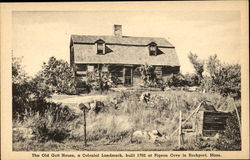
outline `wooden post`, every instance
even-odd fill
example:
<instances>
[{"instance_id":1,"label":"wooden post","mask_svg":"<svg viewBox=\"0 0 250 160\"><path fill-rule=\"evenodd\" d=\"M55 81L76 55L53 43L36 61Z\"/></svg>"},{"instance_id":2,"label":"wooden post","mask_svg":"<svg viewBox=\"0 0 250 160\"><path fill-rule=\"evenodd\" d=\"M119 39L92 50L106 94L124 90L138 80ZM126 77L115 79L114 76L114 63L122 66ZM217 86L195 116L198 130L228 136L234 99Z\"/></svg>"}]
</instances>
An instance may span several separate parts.
<instances>
[{"instance_id":1,"label":"wooden post","mask_svg":"<svg viewBox=\"0 0 250 160\"><path fill-rule=\"evenodd\" d=\"M235 109L238 121L239 125L240 133L241 136L241 124L239 115L238 110L235 104L233 99L232 98L232 102L234 106L234 110Z\"/></svg>"},{"instance_id":2,"label":"wooden post","mask_svg":"<svg viewBox=\"0 0 250 160\"><path fill-rule=\"evenodd\" d=\"M86 110L84 107L83 111L84 115L84 143L86 147L87 145L87 141L86 136L87 138L86 131Z\"/></svg>"},{"instance_id":3,"label":"wooden post","mask_svg":"<svg viewBox=\"0 0 250 160\"><path fill-rule=\"evenodd\" d=\"M131 68L131 86L133 86L133 65Z\"/></svg>"},{"instance_id":4,"label":"wooden post","mask_svg":"<svg viewBox=\"0 0 250 160\"><path fill-rule=\"evenodd\" d=\"M83 114L84 118L83 116L84 120L84 143L86 147L87 145L87 140L86 136L87 138L86 127L86 110L88 109L85 104L81 103L80 102L79 107L83 112Z\"/></svg>"},{"instance_id":5,"label":"wooden post","mask_svg":"<svg viewBox=\"0 0 250 160\"><path fill-rule=\"evenodd\" d=\"M123 72L123 84L125 87L125 77L126 67L124 65Z\"/></svg>"},{"instance_id":6,"label":"wooden post","mask_svg":"<svg viewBox=\"0 0 250 160\"><path fill-rule=\"evenodd\" d=\"M185 122L184 120L182 124L185 124L193 115L199 111L199 109L204 102L203 100L194 111L189 115L187 119L185 119ZM178 128L169 136L171 137L180 129Z\"/></svg>"},{"instance_id":7,"label":"wooden post","mask_svg":"<svg viewBox=\"0 0 250 160\"><path fill-rule=\"evenodd\" d=\"M179 121L179 130L178 143L180 149L181 147L182 142L181 144L182 138L182 113L180 110Z\"/></svg>"}]
</instances>

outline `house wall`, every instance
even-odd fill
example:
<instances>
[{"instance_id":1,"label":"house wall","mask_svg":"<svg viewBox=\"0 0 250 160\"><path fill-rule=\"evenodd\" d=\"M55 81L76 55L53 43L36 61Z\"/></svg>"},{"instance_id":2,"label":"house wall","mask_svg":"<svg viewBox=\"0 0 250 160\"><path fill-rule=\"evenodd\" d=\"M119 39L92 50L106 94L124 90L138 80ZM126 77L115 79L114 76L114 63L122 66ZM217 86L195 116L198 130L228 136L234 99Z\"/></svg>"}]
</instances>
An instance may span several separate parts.
<instances>
[{"instance_id":1,"label":"house wall","mask_svg":"<svg viewBox=\"0 0 250 160\"><path fill-rule=\"evenodd\" d=\"M100 64L75 64L76 74L77 77L82 77L79 79L85 80L87 72L97 68L102 70L106 70L110 72L112 76L116 77L119 82L121 82L118 84L123 84L124 82L124 67L127 65L111 64L109 65L105 68L106 65ZM168 77L169 76L173 73L174 74L179 73L180 66L175 67L165 66L155 66L158 73L161 76L164 81L166 81ZM134 66L130 66L133 70L133 76L132 74L133 80L133 86L139 86L143 83L143 79L142 81L141 76L138 70L139 65L132 65ZM159 71L159 68L161 68L161 71Z\"/></svg>"},{"instance_id":2,"label":"house wall","mask_svg":"<svg viewBox=\"0 0 250 160\"><path fill-rule=\"evenodd\" d=\"M72 44L70 47L70 66L73 67L74 63L74 52L73 49L74 51L74 46Z\"/></svg>"}]
</instances>

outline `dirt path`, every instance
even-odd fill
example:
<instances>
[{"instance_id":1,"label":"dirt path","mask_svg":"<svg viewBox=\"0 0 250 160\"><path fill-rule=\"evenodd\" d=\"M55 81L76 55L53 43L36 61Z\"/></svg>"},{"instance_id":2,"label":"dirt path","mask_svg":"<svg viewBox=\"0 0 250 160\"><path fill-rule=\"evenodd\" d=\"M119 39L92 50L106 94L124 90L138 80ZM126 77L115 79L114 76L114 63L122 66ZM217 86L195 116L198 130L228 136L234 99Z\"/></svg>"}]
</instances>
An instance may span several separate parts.
<instances>
[{"instance_id":1,"label":"dirt path","mask_svg":"<svg viewBox=\"0 0 250 160\"><path fill-rule=\"evenodd\" d=\"M110 99L112 97L108 95L52 95L52 97L47 99L47 101L57 103L63 103L61 104L66 105L75 112L77 113L81 113L81 111L78 106L79 106L80 102L81 103L87 104L94 101L106 101Z\"/></svg>"},{"instance_id":2,"label":"dirt path","mask_svg":"<svg viewBox=\"0 0 250 160\"><path fill-rule=\"evenodd\" d=\"M57 103L77 103L75 104L84 103L88 103L92 101L97 100L102 101L110 99L108 95L53 95L52 97L47 100L50 101Z\"/></svg>"}]
</instances>

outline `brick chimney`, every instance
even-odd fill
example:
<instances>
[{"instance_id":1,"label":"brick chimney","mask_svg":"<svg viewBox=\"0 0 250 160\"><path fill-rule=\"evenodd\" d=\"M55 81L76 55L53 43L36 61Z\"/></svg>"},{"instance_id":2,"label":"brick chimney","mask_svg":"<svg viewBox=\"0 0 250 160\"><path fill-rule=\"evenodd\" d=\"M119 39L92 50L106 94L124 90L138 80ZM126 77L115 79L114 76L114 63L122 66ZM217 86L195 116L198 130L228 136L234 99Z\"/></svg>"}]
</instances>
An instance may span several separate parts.
<instances>
[{"instance_id":1,"label":"brick chimney","mask_svg":"<svg viewBox=\"0 0 250 160\"><path fill-rule=\"evenodd\" d=\"M122 37L122 25L116 25L115 23L114 28L114 36L117 37Z\"/></svg>"}]
</instances>

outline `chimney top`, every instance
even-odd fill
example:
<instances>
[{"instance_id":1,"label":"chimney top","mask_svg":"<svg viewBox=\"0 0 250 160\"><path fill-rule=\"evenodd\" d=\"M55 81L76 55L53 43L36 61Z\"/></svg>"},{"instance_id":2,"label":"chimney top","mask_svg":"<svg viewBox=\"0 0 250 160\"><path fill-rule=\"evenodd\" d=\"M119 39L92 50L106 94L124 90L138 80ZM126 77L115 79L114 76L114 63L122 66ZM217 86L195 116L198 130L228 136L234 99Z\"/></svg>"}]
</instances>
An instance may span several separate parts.
<instances>
[{"instance_id":1,"label":"chimney top","mask_svg":"<svg viewBox=\"0 0 250 160\"><path fill-rule=\"evenodd\" d=\"M122 37L122 25L118 25L116 23L114 26L114 36L118 37Z\"/></svg>"}]
</instances>

